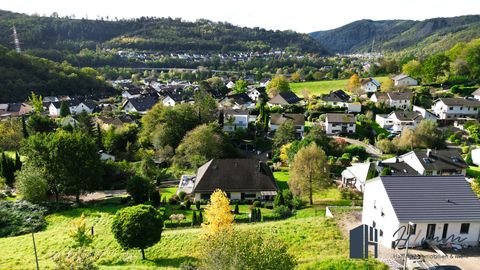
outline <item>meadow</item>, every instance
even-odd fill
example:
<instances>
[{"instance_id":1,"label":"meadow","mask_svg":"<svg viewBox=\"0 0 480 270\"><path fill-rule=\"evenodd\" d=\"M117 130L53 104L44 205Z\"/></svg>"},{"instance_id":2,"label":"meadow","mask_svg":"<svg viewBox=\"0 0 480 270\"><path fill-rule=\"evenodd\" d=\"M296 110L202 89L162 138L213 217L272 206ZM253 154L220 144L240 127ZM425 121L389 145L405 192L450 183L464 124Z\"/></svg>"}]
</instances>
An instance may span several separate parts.
<instances>
[{"instance_id":1,"label":"meadow","mask_svg":"<svg viewBox=\"0 0 480 270\"><path fill-rule=\"evenodd\" d=\"M332 91L340 89L345 90L348 82L348 78L344 80L336 80L314 81L308 82L290 83L290 87L297 95L302 96L302 91L305 89L309 90L310 94L320 96L318 95L326 94ZM382 83L388 79L388 77L375 77L376 80Z\"/></svg>"}]
</instances>

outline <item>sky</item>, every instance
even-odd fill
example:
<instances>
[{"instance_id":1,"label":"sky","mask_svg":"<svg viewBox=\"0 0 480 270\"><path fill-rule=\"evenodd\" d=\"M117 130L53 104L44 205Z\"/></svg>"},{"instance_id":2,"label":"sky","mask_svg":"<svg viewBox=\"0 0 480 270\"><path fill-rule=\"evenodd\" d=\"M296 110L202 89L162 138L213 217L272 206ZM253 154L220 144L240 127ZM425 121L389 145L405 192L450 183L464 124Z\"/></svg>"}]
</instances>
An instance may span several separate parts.
<instances>
[{"instance_id":1,"label":"sky","mask_svg":"<svg viewBox=\"0 0 480 270\"><path fill-rule=\"evenodd\" d=\"M194 21L201 18L216 21L229 22L238 26L257 27L275 30L293 30L298 32L307 33L315 31L332 29L360 19L382 20L387 19L407 19L420 20L438 17L449 17L463 15L480 14L480 0L336 0L275 0L242 0L238 1L222 0L132 0L128 1L112 0L0 0L0 9L29 14L50 15L56 11L60 16L73 15L77 18L85 18L94 19L98 17L121 18L130 18L146 16L181 18L188 21Z\"/></svg>"}]
</instances>

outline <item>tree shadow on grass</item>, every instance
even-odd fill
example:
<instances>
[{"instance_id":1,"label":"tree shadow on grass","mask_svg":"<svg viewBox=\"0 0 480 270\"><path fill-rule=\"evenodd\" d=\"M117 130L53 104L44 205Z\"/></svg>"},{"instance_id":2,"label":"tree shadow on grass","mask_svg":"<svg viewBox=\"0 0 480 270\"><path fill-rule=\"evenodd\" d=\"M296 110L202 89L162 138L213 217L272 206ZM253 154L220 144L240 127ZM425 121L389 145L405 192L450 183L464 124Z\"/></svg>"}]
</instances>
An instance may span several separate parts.
<instances>
[{"instance_id":1,"label":"tree shadow on grass","mask_svg":"<svg viewBox=\"0 0 480 270\"><path fill-rule=\"evenodd\" d=\"M189 256L180 256L182 257L168 258L156 258L152 260L148 260L148 261L153 262L156 266L169 267L174 267L178 268L184 263L188 262L195 263L198 261L196 258Z\"/></svg>"}]
</instances>

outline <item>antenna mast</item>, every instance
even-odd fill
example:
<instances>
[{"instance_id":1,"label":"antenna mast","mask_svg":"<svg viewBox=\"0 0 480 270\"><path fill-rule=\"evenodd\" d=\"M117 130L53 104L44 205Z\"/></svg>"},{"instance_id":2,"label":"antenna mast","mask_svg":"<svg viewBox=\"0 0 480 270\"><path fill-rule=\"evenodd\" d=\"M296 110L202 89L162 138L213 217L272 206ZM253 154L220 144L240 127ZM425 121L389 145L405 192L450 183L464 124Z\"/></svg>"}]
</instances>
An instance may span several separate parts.
<instances>
[{"instance_id":1,"label":"antenna mast","mask_svg":"<svg viewBox=\"0 0 480 270\"><path fill-rule=\"evenodd\" d=\"M17 53L21 53L21 49L20 44L17 33L15 26L13 26L13 42L15 46L15 49Z\"/></svg>"}]
</instances>

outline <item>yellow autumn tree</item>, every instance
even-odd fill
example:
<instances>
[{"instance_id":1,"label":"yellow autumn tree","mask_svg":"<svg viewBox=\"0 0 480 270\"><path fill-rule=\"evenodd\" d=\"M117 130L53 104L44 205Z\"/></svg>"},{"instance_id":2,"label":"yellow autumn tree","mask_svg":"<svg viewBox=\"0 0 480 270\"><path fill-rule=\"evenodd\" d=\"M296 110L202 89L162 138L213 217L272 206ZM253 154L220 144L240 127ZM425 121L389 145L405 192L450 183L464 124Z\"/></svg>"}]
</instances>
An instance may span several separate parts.
<instances>
[{"instance_id":1,"label":"yellow autumn tree","mask_svg":"<svg viewBox=\"0 0 480 270\"><path fill-rule=\"evenodd\" d=\"M217 188L210 197L210 201L206 208L205 213L206 222L202 224L205 230L206 236L215 236L221 232L228 231L232 228L234 217L231 211L229 200L225 192Z\"/></svg>"},{"instance_id":2,"label":"yellow autumn tree","mask_svg":"<svg viewBox=\"0 0 480 270\"><path fill-rule=\"evenodd\" d=\"M292 144L290 143L289 143L282 146L281 145L280 154L280 158L283 164L288 164L288 152Z\"/></svg>"},{"instance_id":3,"label":"yellow autumn tree","mask_svg":"<svg viewBox=\"0 0 480 270\"><path fill-rule=\"evenodd\" d=\"M352 93L359 94L359 91L361 87L360 79L358 75L357 74L353 74L348 81L347 86L347 90L351 92Z\"/></svg>"},{"instance_id":4,"label":"yellow autumn tree","mask_svg":"<svg viewBox=\"0 0 480 270\"><path fill-rule=\"evenodd\" d=\"M69 232L69 236L75 241L78 246L83 246L87 245L91 243L93 239L93 236L89 235L89 230L87 224L87 220L84 214L82 212L82 214L79 218L75 219L71 222L71 226Z\"/></svg>"}]
</instances>

